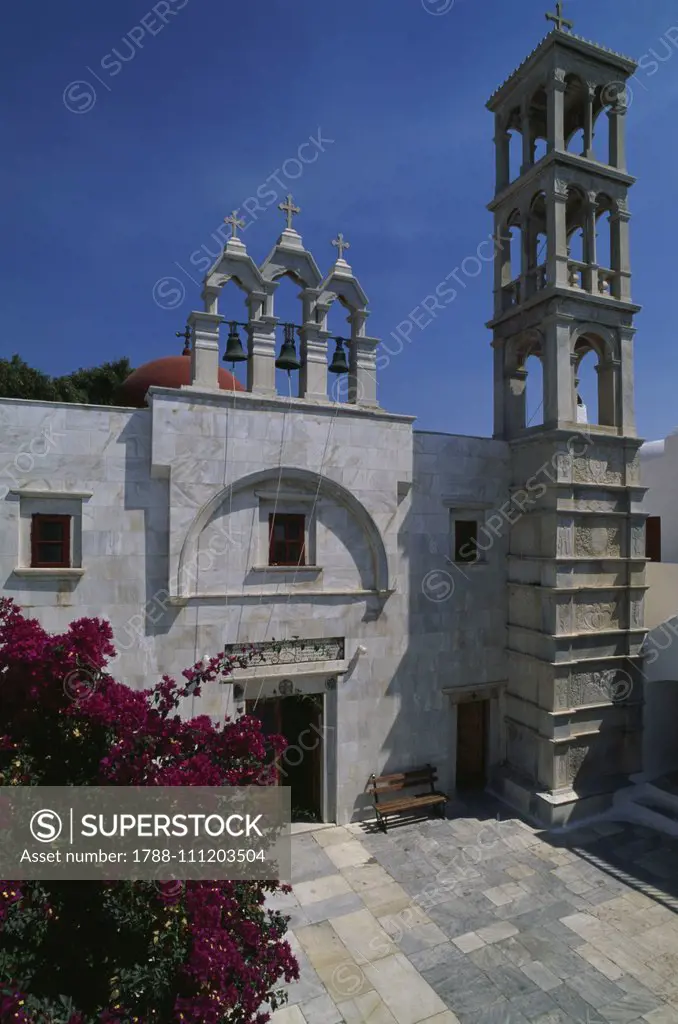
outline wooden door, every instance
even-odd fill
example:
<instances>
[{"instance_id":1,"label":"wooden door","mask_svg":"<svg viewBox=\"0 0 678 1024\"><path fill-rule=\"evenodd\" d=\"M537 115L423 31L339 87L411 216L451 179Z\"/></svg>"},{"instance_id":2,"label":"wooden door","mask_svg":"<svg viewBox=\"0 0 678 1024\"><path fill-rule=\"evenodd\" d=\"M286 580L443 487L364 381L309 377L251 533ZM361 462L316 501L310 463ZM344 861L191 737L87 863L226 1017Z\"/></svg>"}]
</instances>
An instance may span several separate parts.
<instances>
[{"instance_id":1,"label":"wooden door","mask_svg":"<svg viewBox=\"0 0 678 1024\"><path fill-rule=\"evenodd\" d=\"M456 784L458 789L483 788L486 783L487 708L487 701L472 701L458 704L457 709L457 769Z\"/></svg>"}]
</instances>

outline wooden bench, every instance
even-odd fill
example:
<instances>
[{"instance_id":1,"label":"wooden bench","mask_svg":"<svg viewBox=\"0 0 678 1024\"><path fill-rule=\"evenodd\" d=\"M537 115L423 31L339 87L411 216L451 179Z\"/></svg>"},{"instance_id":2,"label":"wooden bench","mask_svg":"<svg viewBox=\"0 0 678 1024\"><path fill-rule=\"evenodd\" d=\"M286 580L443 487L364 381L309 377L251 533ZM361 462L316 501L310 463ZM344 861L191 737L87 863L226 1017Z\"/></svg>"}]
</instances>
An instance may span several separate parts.
<instances>
[{"instance_id":1,"label":"wooden bench","mask_svg":"<svg viewBox=\"0 0 678 1024\"><path fill-rule=\"evenodd\" d=\"M445 814L445 807L449 797L436 789L437 773L435 768L428 764L423 767L381 776L371 775L370 781L374 807L378 822L386 833L387 827L387 818L392 815L398 815L408 812L416 812L422 809L430 809L439 808L442 818ZM427 787L424 792L406 794L393 798L382 799L386 794L399 793L406 789Z\"/></svg>"}]
</instances>

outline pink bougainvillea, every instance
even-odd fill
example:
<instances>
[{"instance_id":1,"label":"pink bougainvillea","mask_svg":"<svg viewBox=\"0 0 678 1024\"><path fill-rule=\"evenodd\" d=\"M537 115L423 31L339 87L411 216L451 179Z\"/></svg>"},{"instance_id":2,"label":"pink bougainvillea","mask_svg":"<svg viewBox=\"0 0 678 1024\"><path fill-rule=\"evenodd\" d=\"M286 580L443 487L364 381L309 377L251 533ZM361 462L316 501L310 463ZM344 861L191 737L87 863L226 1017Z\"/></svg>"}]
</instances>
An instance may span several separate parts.
<instances>
[{"instance_id":1,"label":"pink bougainvillea","mask_svg":"<svg viewBox=\"0 0 678 1024\"><path fill-rule=\"evenodd\" d=\"M267 1004L274 1008L281 1002L280 983L298 978L298 966L284 937L287 920L265 906L266 894L287 887L266 881L178 882L5 882L0 882L0 1021L22 1024L114 1024L182 1022L186 1024L263 1024L268 1019ZM249 715L216 728L208 717L180 718L181 704L208 685L218 685L238 666L248 664L248 649L237 656L217 657L186 670L182 686L169 677L144 692L130 690L107 673L107 664L115 655L110 624L98 619L79 619L62 635L49 636L35 620L27 618L11 600L0 599L0 784L7 786L66 785L233 786L272 784L272 763L285 747L283 738L264 736L259 722Z\"/></svg>"}]
</instances>

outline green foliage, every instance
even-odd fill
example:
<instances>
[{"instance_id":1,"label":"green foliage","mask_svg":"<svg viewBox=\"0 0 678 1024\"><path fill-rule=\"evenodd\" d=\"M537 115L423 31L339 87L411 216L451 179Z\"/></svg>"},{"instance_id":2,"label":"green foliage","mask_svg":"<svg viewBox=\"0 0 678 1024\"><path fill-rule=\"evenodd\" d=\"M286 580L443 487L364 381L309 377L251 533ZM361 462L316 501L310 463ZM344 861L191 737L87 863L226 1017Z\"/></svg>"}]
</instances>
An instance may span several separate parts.
<instances>
[{"instance_id":1,"label":"green foliage","mask_svg":"<svg viewBox=\"0 0 678 1024\"><path fill-rule=\"evenodd\" d=\"M113 405L116 391L133 369L127 357L90 368L80 369L68 375L54 378L30 366L16 353L10 360L0 360L0 397L86 404Z\"/></svg>"}]
</instances>

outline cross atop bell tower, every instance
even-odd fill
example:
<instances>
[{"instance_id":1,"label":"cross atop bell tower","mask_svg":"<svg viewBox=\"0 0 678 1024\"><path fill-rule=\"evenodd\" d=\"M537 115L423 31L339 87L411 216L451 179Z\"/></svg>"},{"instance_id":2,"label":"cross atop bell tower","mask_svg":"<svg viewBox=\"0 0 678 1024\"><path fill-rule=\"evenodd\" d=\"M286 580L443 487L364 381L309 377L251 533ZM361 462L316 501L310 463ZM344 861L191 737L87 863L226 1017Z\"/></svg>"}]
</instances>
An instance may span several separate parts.
<instances>
[{"instance_id":1,"label":"cross atop bell tower","mask_svg":"<svg viewBox=\"0 0 678 1024\"><path fill-rule=\"evenodd\" d=\"M565 28L570 30L574 27L572 22L565 19L562 15L562 2L556 2L556 14L546 13L546 20L554 22L558 30L561 31Z\"/></svg>"}]
</instances>

